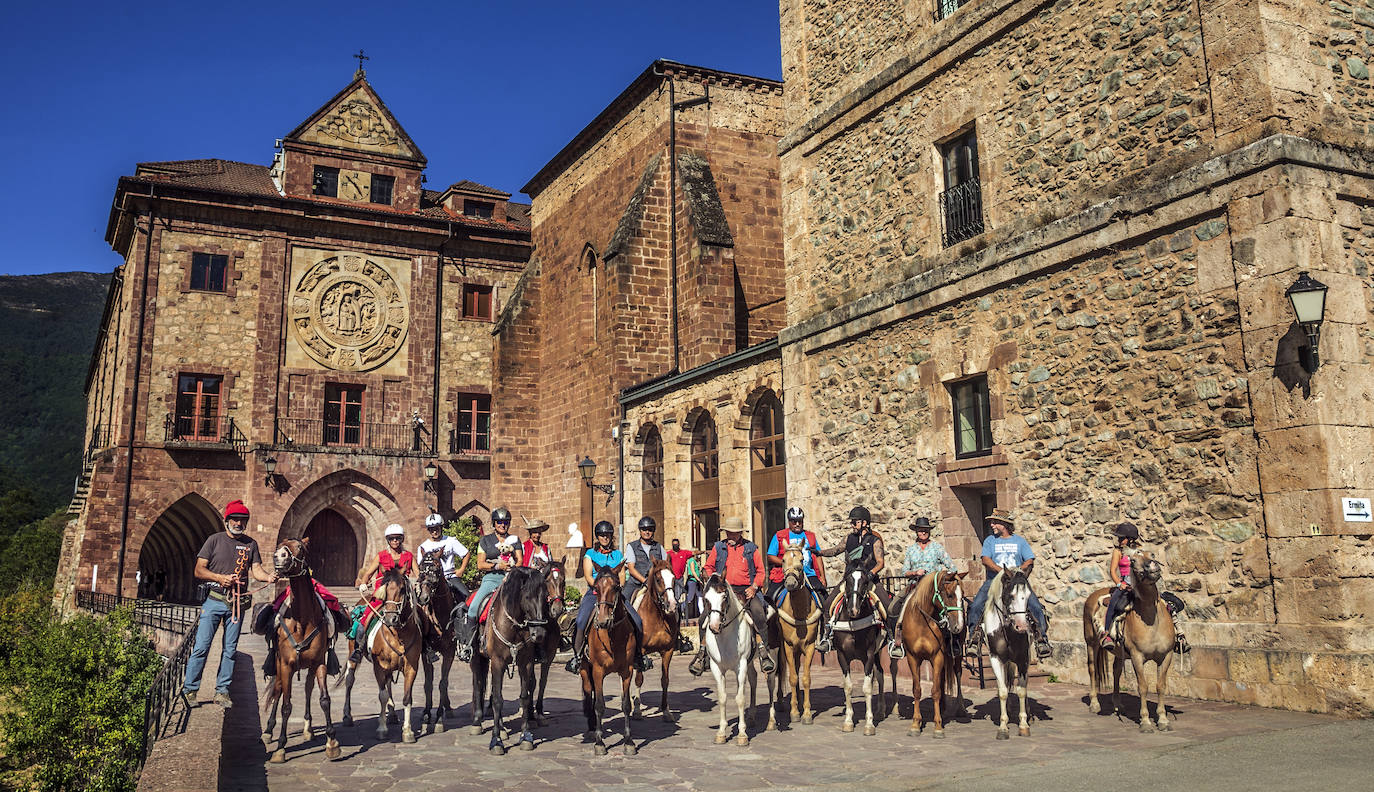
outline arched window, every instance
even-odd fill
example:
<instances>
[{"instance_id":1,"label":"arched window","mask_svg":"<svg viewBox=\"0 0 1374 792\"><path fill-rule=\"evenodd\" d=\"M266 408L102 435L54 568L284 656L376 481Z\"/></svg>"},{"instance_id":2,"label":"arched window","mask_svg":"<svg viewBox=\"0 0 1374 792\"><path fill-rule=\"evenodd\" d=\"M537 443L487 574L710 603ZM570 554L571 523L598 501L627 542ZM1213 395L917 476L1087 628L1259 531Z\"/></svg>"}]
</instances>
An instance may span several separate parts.
<instances>
[{"instance_id":1,"label":"arched window","mask_svg":"<svg viewBox=\"0 0 1374 792\"><path fill-rule=\"evenodd\" d=\"M783 418L782 405L776 396L770 391L761 397L755 406L751 424L751 469L755 470L780 466L785 463Z\"/></svg>"},{"instance_id":2,"label":"arched window","mask_svg":"<svg viewBox=\"0 0 1374 792\"><path fill-rule=\"evenodd\" d=\"M582 290L584 299L583 314L584 336L594 345L598 340L598 329L599 287L598 280L597 253L590 244L584 248L580 271L583 282Z\"/></svg>"},{"instance_id":3,"label":"arched window","mask_svg":"<svg viewBox=\"0 0 1374 792\"><path fill-rule=\"evenodd\" d=\"M691 441L693 540L699 549L708 549L720 537L719 490L719 464L717 431L714 419L704 410L698 410L690 417Z\"/></svg>"},{"instance_id":4,"label":"arched window","mask_svg":"<svg viewBox=\"0 0 1374 792\"><path fill-rule=\"evenodd\" d=\"M762 545L775 533L785 527L786 483L783 419L782 405L774 391L766 390L754 400L750 436L752 527L754 540Z\"/></svg>"},{"instance_id":5,"label":"arched window","mask_svg":"<svg viewBox=\"0 0 1374 792\"><path fill-rule=\"evenodd\" d=\"M664 451L660 432L656 426L649 425L642 435L642 516L653 517L659 527L659 535L663 536L664 502L664 482L663 478L664 462Z\"/></svg>"}]
</instances>

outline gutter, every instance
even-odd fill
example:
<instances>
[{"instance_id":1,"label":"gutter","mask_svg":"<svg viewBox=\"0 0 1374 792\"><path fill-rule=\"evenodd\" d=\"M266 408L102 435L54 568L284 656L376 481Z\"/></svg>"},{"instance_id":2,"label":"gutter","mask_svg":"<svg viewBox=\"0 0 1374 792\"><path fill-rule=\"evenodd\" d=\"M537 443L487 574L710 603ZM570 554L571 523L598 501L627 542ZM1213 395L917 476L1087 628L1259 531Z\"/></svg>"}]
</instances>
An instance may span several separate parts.
<instances>
[{"instance_id":1,"label":"gutter","mask_svg":"<svg viewBox=\"0 0 1374 792\"><path fill-rule=\"evenodd\" d=\"M781 356L778 339L773 338L751 347L735 352L693 369L679 373L670 373L624 389L620 393L618 401L624 410L653 399L687 385L708 379L718 374L755 362Z\"/></svg>"}]
</instances>

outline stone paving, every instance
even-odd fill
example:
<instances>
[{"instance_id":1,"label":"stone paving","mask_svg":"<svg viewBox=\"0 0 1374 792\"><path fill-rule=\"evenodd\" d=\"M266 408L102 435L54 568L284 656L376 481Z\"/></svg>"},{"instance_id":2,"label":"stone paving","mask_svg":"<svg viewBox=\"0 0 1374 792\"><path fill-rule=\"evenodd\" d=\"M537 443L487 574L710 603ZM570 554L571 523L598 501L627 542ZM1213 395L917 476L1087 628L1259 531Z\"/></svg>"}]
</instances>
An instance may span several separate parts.
<instances>
[{"instance_id":1,"label":"stone paving","mask_svg":"<svg viewBox=\"0 0 1374 792\"><path fill-rule=\"evenodd\" d=\"M470 678L465 667L456 665L450 684L451 699L460 710L443 733L420 733L416 744L402 744L398 725L384 744L375 741L377 694L370 674L360 674L353 695L355 726L338 729L344 757L334 763L324 760L322 736L302 743L299 724L293 717L286 764L267 764L256 710L246 702L256 698L262 684L241 672L233 690L240 704L226 714L220 790L286 789L383 791L388 790L584 790L612 788L626 790L881 789L927 786L982 768L1012 765L1047 766L1065 760L1101 763L1104 756L1146 756L1246 735L1268 734L1333 723L1336 719L1324 716L1170 697L1166 701L1175 729L1168 733L1141 733L1131 719L1088 713L1084 687L1031 678L1032 735L995 741L996 690L993 683L981 691L975 681L964 681L967 714L946 724L946 740L910 734L910 678L899 677L900 710L879 722L875 736L840 732L843 712L841 678L834 665L813 670L814 725L787 724L785 715L778 731L760 733L762 717L753 722L750 746L714 745L717 723L711 677L691 678L685 660L675 658L669 696L680 721L666 724L651 707L648 718L631 723L638 755L622 753L618 694L608 700L608 755L598 757L584 738L578 679L554 665L548 691L551 725L536 729L537 748L496 757L486 752L490 734L469 735ZM245 636L239 648L257 664L263 650L261 638ZM1123 694L1123 708L1133 710L1137 699ZM341 687L333 700L336 714L342 707ZM322 721L315 707L316 734L322 733ZM514 695L516 682L506 681L507 696ZM422 689L417 679L416 698L422 703Z\"/></svg>"}]
</instances>

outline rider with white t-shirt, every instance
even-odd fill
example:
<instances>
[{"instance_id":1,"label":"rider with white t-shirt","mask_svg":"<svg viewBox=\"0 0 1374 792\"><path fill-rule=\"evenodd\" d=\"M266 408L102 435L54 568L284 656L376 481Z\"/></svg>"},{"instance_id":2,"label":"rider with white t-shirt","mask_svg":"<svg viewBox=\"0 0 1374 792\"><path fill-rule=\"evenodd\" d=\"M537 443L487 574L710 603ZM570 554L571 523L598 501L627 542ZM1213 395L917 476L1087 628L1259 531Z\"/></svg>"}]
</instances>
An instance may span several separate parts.
<instances>
[{"instance_id":1,"label":"rider with white t-shirt","mask_svg":"<svg viewBox=\"0 0 1374 792\"><path fill-rule=\"evenodd\" d=\"M445 580L454 594L456 602L463 604L470 593L461 578L466 572L471 559L467 548L455 537L443 535L444 520L438 513L431 513L426 519L425 524L430 538L418 546L419 553L422 558L439 550L438 558Z\"/></svg>"},{"instance_id":2,"label":"rider with white t-shirt","mask_svg":"<svg viewBox=\"0 0 1374 792\"><path fill-rule=\"evenodd\" d=\"M977 651L980 642L977 636L981 635L982 619L992 581L1000 570L1022 568L1028 576L1034 567L1035 556L1028 543L1023 537L1014 535L1014 521L1008 512L995 511L985 519L993 531L993 535L988 536L983 543L981 561L987 572L987 578L973 600L968 613L969 623L976 632L969 637L968 646L970 652ZM1028 614L1037 626L1036 645L1037 654L1043 659L1052 653L1047 639L1048 623L1042 606L1032 591L1028 604Z\"/></svg>"}]
</instances>

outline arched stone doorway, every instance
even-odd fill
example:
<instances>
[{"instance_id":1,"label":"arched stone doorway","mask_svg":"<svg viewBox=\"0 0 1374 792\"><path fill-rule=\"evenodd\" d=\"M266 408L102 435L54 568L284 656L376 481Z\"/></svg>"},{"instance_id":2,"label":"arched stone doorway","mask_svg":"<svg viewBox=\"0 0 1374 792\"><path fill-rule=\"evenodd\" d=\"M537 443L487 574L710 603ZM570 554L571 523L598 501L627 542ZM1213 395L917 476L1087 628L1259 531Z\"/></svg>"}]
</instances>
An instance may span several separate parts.
<instances>
[{"instance_id":1,"label":"arched stone doorway","mask_svg":"<svg viewBox=\"0 0 1374 792\"><path fill-rule=\"evenodd\" d=\"M348 587L353 584L362 561L356 534L351 524L340 514L329 507L315 514L302 535L309 540L309 558L315 578L328 587Z\"/></svg>"},{"instance_id":2,"label":"arched stone doorway","mask_svg":"<svg viewBox=\"0 0 1374 792\"><path fill-rule=\"evenodd\" d=\"M207 500L195 493L190 493L175 502L160 515L149 530L138 551L139 597L184 604L194 604L197 585L193 572L197 555L205 540L220 530L221 522L218 512Z\"/></svg>"}]
</instances>

